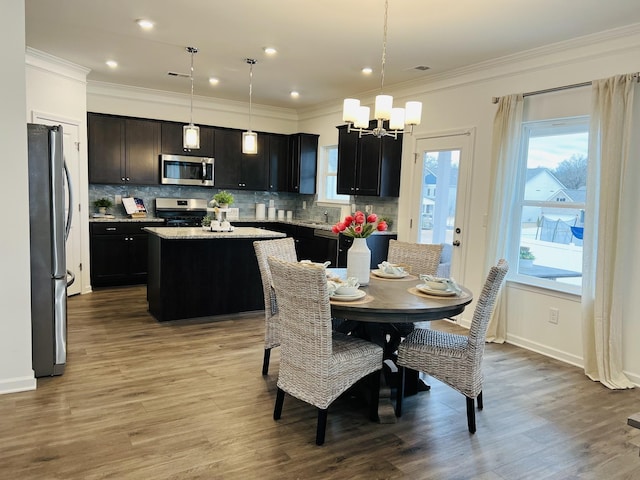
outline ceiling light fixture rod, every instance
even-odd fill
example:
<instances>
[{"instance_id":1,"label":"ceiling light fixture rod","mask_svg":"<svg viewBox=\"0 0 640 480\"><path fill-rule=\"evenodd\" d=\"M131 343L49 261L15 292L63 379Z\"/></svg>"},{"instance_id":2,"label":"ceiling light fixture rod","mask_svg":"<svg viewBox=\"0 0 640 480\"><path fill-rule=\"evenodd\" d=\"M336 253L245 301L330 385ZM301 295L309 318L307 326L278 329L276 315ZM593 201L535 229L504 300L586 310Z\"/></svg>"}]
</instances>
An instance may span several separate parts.
<instances>
[{"instance_id":1,"label":"ceiling light fixture rod","mask_svg":"<svg viewBox=\"0 0 640 480\"><path fill-rule=\"evenodd\" d=\"M245 61L250 67L249 78L249 127L247 131L242 133L242 152L245 154L257 154L258 145L257 144L257 134L252 131L252 89L253 67L257 62L256 59L246 58Z\"/></svg>"},{"instance_id":2,"label":"ceiling light fixture rod","mask_svg":"<svg viewBox=\"0 0 640 480\"><path fill-rule=\"evenodd\" d=\"M385 73L388 21L388 0L385 1L382 57L381 60L381 81L380 94L376 96L375 101L374 117L377 125L373 128L369 128L369 119L370 107L361 106L358 99L349 98L344 100L343 111L343 119L347 124L347 132L358 132L359 136L372 135L379 138L390 136L397 140L399 134L406 133L413 134L413 127L420 124L421 118L422 103L414 101L407 102L404 108L393 108L393 97L389 95L383 95ZM408 125L410 129L406 130Z\"/></svg>"},{"instance_id":3,"label":"ceiling light fixture rod","mask_svg":"<svg viewBox=\"0 0 640 480\"><path fill-rule=\"evenodd\" d=\"M191 87L190 94L190 124L183 126L183 149L187 151L200 148L200 142L199 127L193 124L193 107L194 85L194 55L198 52L198 48L187 46L186 51L191 55L190 78Z\"/></svg>"}]
</instances>

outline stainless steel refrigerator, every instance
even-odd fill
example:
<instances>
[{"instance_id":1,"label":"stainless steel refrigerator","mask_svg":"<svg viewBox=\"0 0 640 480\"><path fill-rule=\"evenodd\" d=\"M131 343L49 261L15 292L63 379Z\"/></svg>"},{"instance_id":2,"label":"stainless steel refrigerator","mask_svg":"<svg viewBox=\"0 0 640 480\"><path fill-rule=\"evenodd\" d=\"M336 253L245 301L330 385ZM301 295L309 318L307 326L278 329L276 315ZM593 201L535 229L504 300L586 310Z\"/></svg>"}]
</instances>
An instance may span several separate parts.
<instances>
[{"instance_id":1,"label":"stainless steel refrigerator","mask_svg":"<svg viewBox=\"0 0 640 480\"><path fill-rule=\"evenodd\" d=\"M67 284L73 283L73 275L68 273L66 266L65 244L71 221L71 207L65 215L66 197L72 205L68 171L64 163L62 126L28 124L29 208L30 228L31 291L32 339L32 365L36 377L59 375L63 374L66 364L67 344Z\"/></svg>"}]
</instances>

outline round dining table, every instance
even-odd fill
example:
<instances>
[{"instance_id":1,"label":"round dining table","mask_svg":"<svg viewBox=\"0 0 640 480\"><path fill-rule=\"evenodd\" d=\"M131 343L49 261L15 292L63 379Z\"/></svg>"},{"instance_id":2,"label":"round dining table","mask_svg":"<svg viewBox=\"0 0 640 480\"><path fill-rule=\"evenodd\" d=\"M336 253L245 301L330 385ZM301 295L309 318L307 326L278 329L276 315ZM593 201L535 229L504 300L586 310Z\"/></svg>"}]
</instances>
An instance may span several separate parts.
<instances>
[{"instance_id":1,"label":"round dining table","mask_svg":"<svg viewBox=\"0 0 640 480\"><path fill-rule=\"evenodd\" d=\"M333 317L367 322L386 323L412 323L450 318L460 314L464 311L466 306L472 302L473 298L471 291L460 285L460 292L450 296L442 296L424 293L415 287L422 282L417 276L411 274L400 278L383 278L371 273L369 284L359 288L366 294L363 298L346 301L332 297L330 304ZM331 268L326 270L329 278L334 277L344 280L346 276L346 268Z\"/></svg>"},{"instance_id":2,"label":"round dining table","mask_svg":"<svg viewBox=\"0 0 640 480\"><path fill-rule=\"evenodd\" d=\"M448 296L437 295L437 292L428 294L416 288L421 282L417 276L409 274L403 277L389 278L381 278L379 271L371 271L368 285L359 287L364 294L363 298L344 300L340 300L335 296L331 297L330 303L332 317L338 319L374 323L414 323L452 318L462 313L473 300L473 295L466 287L458 285L460 291ZM404 396L415 395L419 390L430 389L428 385L420 384L418 372L407 369L405 380ZM346 268L327 268L327 279L345 280L347 276ZM386 415L385 423L395 420L395 415ZM389 356L385 348L385 357Z\"/></svg>"}]
</instances>

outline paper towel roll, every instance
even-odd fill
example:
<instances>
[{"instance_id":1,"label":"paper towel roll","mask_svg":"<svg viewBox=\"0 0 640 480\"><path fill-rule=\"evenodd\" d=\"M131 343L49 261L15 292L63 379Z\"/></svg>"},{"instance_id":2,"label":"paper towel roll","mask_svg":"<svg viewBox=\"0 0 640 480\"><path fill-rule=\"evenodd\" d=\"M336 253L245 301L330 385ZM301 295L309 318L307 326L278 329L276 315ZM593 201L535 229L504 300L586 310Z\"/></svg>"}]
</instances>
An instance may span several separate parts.
<instances>
[{"instance_id":1,"label":"paper towel roll","mask_svg":"<svg viewBox=\"0 0 640 480\"><path fill-rule=\"evenodd\" d=\"M274 220L276 217L276 211L275 207L269 207L268 210L268 219L270 220Z\"/></svg>"},{"instance_id":2,"label":"paper towel roll","mask_svg":"<svg viewBox=\"0 0 640 480\"><path fill-rule=\"evenodd\" d=\"M256 219L261 219L259 220L265 219L265 204L256 203Z\"/></svg>"},{"instance_id":3,"label":"paper towel roll","mask_svg":"<svg viewBox=\"0 0 640 480\"><path fill-rule=\"evenodd\" d=\"M347 216L352 214L350 206L341 206L341 220L342 220Z\"/></svg>"}]
</instances>

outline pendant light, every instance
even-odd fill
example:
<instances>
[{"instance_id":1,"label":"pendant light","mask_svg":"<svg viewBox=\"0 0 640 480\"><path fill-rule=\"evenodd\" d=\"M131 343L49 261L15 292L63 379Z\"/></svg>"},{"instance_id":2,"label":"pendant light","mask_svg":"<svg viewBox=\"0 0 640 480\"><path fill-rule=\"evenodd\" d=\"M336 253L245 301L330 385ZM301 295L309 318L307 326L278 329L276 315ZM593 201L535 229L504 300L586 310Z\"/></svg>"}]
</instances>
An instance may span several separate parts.
<instances>
[{"instance_id":1,"label":"pendant light","mask_svg":"<svg viewBox=\"0 0 640 480\"><path fill-rule=\"evenodd\" d=\"M193 103L194 81L193 72L194 74L194 55L198 52L198 48L194 47L186 47L186 51L191 54L191 60L190 79L191 83L190 106L190 123L183 126L183 149L199 149L200 145L199 141L200 137L199 127L193 124Z\"/></svg>"},{"instance_id":2,"label":"pendant light","mask_svg":"<svg viewBox=\"0 0 640 480\"><path fill-rule=\"evenodd\" d=\"M377 137L390 136L397 140L398 133L408 133L403 130L407 125L411 127L409 133L413 133L413 127L420 124L421 120L422 103L417 101L410 101L406 103L405 108L393 108L393 97L382 93L384 82L384 71L386 59L387 30L388 16L388 0L385 0L385 5L382 58L381 65L381 82L380 95L377 95L375 100L374 119L378 121L375 128L369 129L369 123L370 107L361 106L359 99L348 98L344 100L343 109L343 120L348 126L348 132L355 131L359 133L359 137L366 135L372 135ZM384 125L384 121L388 122L388 130Z\"/></svg>"},{"instance_id":3,"label":"pendant light","mask_svg":"<svg viewBox=\"0 0 640 480\"><path fill-rule=\"evenodd\" d=\"M258 150L257 139L257 134L251 130L252 108L252 86L253 66L258 62L254 59L247 58L245 61L250 66L249 81L249 130L242 133L242 153L247 154L257 154Z\"/></svg>"}]
</instances>

